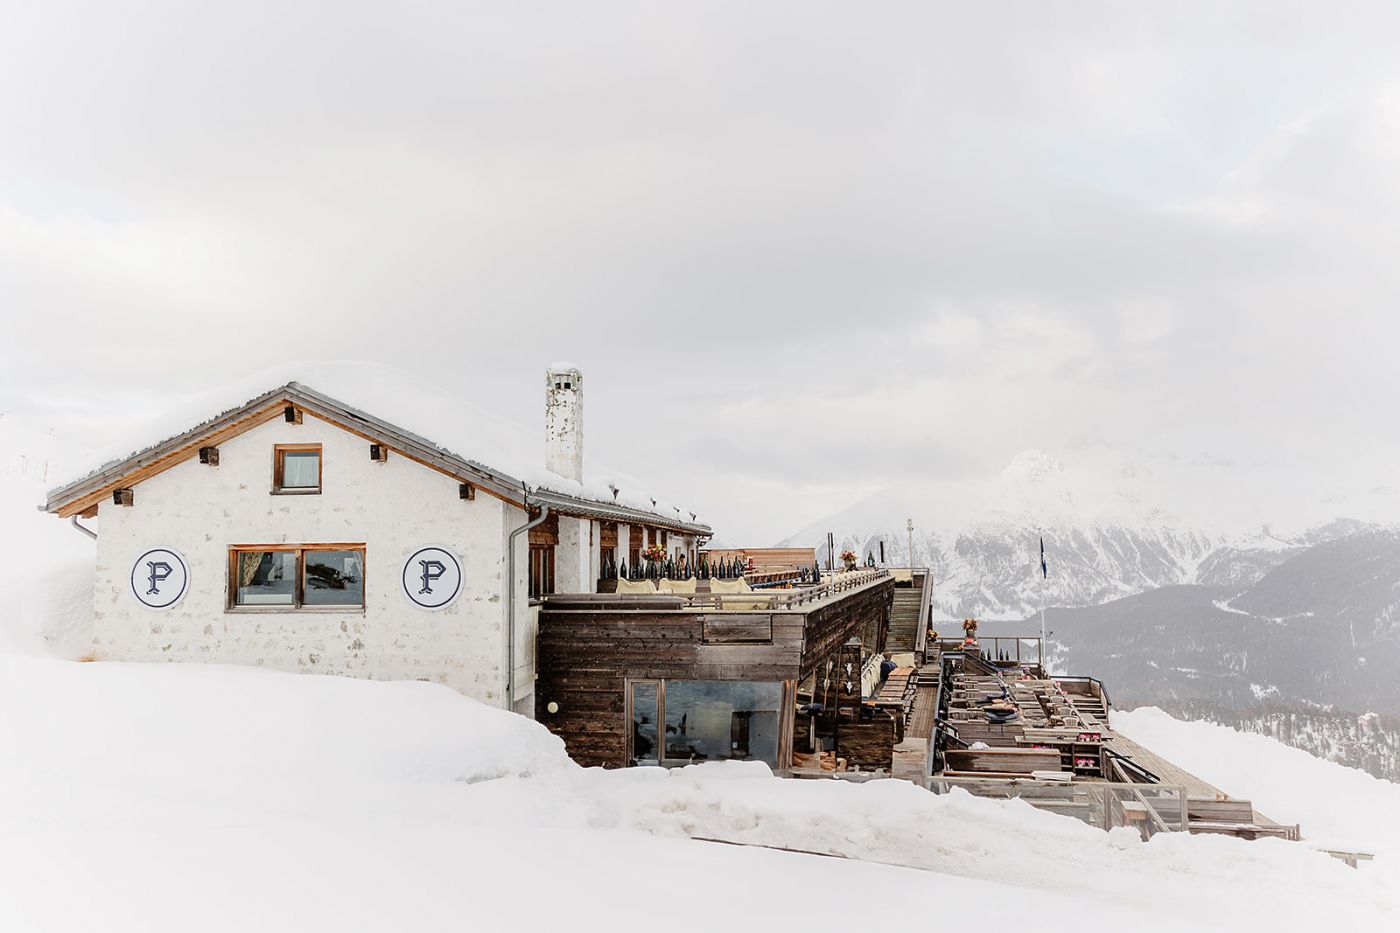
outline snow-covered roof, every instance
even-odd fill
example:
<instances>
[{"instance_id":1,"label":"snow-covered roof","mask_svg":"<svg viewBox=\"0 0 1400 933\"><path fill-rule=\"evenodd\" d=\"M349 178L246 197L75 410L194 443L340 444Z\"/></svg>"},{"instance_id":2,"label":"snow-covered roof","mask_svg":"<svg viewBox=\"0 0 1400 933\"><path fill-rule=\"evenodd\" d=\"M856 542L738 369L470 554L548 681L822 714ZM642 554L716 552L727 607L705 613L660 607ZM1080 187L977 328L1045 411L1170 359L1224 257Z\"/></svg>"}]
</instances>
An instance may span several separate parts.
<instances>
[{"instance_id":1,"label":"snow-covered roof","mask_svg":"<svg viewBox=\"0 0 1400 933\"><path fill-rule=\"evenodd\" d=\"M709 530L696 517L650 492L636 477L585 456L584 481L577 482L545 470L544 429L533 430L488 411L417 376L384 364L356 362L312 362L281 365L185 400L138 433L147 443L133 452L129 446L104 452L91 469L50 491L47 508L52 511L104 484L148 455L176 441L193 442L201 433L210 433L233 414L285 394L312 405L319 402L402 440L431 448L507 494L527 486L533 498L553 501L554 506L569 511L571 506L605 516L612 511L634 512L668 526L708 534Z\"/></svg>"}]
</instances>

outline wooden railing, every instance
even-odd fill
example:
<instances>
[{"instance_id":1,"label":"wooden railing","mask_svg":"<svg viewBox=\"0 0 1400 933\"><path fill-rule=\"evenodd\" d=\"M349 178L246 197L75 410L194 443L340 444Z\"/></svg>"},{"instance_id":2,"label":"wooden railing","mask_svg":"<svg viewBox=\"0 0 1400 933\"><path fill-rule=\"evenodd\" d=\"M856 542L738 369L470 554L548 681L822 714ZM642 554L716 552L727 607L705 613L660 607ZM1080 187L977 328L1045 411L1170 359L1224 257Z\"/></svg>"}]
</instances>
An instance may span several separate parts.
<instances>
[{"instance_id":1,"label":"wooden railing","mask_svg":"<svg viewBox=\"0 0 1400 933\"><path fill-rule=\"evenodd\" d=\"M775 611L808 605L841 593L860 588L889 576L888 570L874 569L840 573L826 578L821 585L778 590L757 590L752 592L731 594L701 593L679 595L687 608L709 608L738 611Z\"/></svg>"},{"instance_id":2,"label":"wooden railing","mask_svg":"<svg viewBox=\"0 0 1400 933\"><path fill-rule=\"evenodd\" d=\"M940 656L936 689L933 727L930 731L928 746L925 762L925 781L931 780L936 771L943 770L942 754L946 746L947 732L946 716L951 697L952 674L951 669L952 659Z\"/></svg>"},{"instance_id":3,"label":"wooden railing","mask_svg":"<svg viewBox=\"0 0 1400 933\"><path fill-rule=\"evenodd\" d=\"M1040 809L1074 817L1090 825L1106 830L1128 825L1147 838L1159 832L1185 831L1189 828L1186 787L1172 785L1095 782L1057 782L1015 779L932 777L926 786L935 793L946 793L956 787L978 796L1002 799L1020 798Z\"/></svg>"},{"instance_id":4,"label":"wooden railing","mask_svg":"<svg viewBox=\"0 0 1400 933\"><path fill-rule=\"evenodd\" d=\"M965 645L962 639L938 638L936 647L944 653L963 654L969 657L988 654L987 663L994 665L998 663L1041 666L1043 662L1043 646L1040 636L979 636L974 646ZM997 662L1004 648L1007 657L1005 661Z\"/></svg>"},{"instance_id":5,"label":"wooden railing","mask_svg":"<svg viewBox=\"0 0 1400 933\"><path fill-rule=\"evenodd\" d=\"M738 593L652 594L561 594L545 597L544 603L558 609L583 609L606 607L610 610L633 610L655 612L690 609L730 612L772 612L798 609L888 578L889 572L883 569L867 569L826 576L820 585L771 590L756 590Z\"/></svg>"},{"instance_id":6,"label":"wooden railing","mask_svg":"<svg viewBox=\"0 0 1400 933\"><path fill-rule=\"evenodd\" d=\"M1071 685L1082 684L1088 686L1085 695L1102 698L1105 708L1112 708L1111 700L1103 683L1096 678L1088 676L1056 676L1052 679L1059 683ZM1078 691L1070 690L1072 694Z\"/></svg>"},{"instance_id":7,"label":"wooden railing","mask_svg":"<svg viewBox=\"0 0 1400 933\"><path fill-rule=\"evenodd\" d=\"M920 588L921 597L920 610L915 639L915 651L921 658L926 657L927 636L931 614L933 583L932 571L931 567L922 568L922 580ZM920 571L914 570L917 581Z\"/></svg>"}]
</instances>

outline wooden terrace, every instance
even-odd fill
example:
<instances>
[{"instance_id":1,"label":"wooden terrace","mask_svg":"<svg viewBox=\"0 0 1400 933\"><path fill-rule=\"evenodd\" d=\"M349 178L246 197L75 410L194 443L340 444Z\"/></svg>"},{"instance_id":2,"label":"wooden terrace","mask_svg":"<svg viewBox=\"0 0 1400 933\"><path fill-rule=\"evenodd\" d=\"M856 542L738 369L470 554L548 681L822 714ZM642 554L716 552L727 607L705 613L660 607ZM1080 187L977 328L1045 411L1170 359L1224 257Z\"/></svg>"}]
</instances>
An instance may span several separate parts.
<instances>
[{"instance_id":1,"label":"wooden terrace","mask_svg":"<svg viewBox=\"0 0 1400 933\"><path fill-rule=\"evenodd\" d=\"M1278 824L1254 810L1250 801L1236 798L1110 729L1108 711L1111 704L1105 685L1091 677L1045 676L1038 637L1012 639L984 639L973 644L946 642L933 646L921 675L926 685L915 700L909 740L928 735L922 759L931 789L942 792L957 786L983 796L1022 797L1038 807L1075 816L1106 829L1119 825L1133 826L1146 837L1158 831L1185 830L1253 838L1268 836L1298 839L1298 827ZM1011 642L1033 646L1030 653L1009 650Z\"/></svg>"}]
</instances>

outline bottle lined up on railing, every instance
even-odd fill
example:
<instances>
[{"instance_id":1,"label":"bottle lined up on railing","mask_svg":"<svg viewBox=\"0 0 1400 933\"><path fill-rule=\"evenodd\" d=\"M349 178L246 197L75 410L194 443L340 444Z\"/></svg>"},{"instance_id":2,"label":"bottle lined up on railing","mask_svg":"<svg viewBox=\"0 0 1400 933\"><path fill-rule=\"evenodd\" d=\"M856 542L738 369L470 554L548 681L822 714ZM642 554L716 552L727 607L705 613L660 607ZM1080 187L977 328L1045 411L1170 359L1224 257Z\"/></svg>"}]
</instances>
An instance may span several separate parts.
<instances>
[{"instance_id":1,"label":"bottle lined up on railing","mask_svg":"<svg viewBox=\"0 0 1400 933\"><path fill-rule=\"evenodd\" d=\"M600 579L656 580L667 579L679 580L692 579L740 579L753 570L746 561L739 557L711 561L703 553L698 561L693 563L684 555L655 559L642 557L629 566L625 559L619 563L612 553L604 553L601 560ZM804 584L820 583L821 571L817 566L807 567L799 567L795 575L797 582Z\"/></svg>"}]
</instances>

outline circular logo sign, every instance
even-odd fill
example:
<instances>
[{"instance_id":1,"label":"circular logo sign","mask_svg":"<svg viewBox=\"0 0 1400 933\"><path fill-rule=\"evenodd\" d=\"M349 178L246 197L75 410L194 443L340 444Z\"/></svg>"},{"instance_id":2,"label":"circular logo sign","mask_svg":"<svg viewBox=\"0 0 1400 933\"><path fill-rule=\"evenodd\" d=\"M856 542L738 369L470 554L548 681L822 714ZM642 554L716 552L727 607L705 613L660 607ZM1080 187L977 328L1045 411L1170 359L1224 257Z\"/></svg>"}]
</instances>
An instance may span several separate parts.
<instances>
[{"instance_id":1,"label":"circular logo sign","mask_svg":"<svg viewBox=\"0 0 1400 933\"><path fill-rule=\"evenodd\" d=\"M402 572L402 583L405 594L409 600L419 607L428 610L439 610L451 605L460 594L462 587L462 569L456 555L447 549L435 546L428 546L416 550L405 561Z\"/></svg>"},{"instance_id":2,"label":"circular logo sign","mask_svg":"<svg viewBox=\"0 0 1400 933\"><path fill-rule=\"evenodd\" d=\"M189 575L186 561L178 552L167 548L156 548L147 551L137 558L131 570L131 587L134 597L147 608L160 610L171 607L183 597L188 587Z\"/></svg>"}]
</instances>

